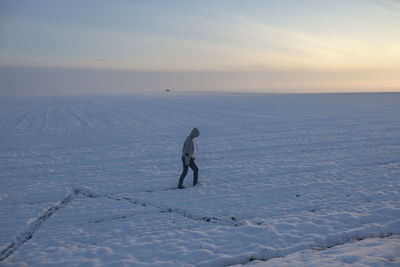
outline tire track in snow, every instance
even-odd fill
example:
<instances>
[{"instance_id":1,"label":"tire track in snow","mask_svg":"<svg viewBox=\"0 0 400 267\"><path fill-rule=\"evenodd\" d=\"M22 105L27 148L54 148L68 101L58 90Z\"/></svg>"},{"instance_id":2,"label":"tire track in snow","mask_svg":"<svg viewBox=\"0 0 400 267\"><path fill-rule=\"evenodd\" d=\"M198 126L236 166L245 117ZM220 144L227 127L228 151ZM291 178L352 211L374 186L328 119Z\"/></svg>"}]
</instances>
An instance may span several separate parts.
<instances>
[{"instance_id":1,"label":"tire track in snow","mask_svg":"<svg viewBox=\"0 0 400 267\"><path fill-rule=\"evenodd\" d=\"M68 114L76 120L78 121L80 125L84 125L88 128L90 128L90 124L80 116L71 111L69 107L67 107L66 110Z\"/></svg>"},{"instance_id":2,"label":"tire track in snow","mask_svg":"<svg viewBox=\"0 0 400 267\"><path fill-rule=\"evenodd\" d=\"M12 255L20 246L30 240L34 234L41 226L44 222L62 208L69 204L76 196L81 195L90 198L105 198L117 201L123 200L136 205L141 205L144 207L149 206L158 209L160 213L164 213L169 212L177 214L189 219L199 221L203 221L205 222L228 226L240 226L242 223L233 217L229 220L222 220L216 217L194 215L189 213L182 209L175 208L171 208L154 204L144 201L132 199L132 198L108 194L99 194L91 192L87 190L77 188L72 190L63 200L57 202L45 211L38 217L30 221L24 230L16 235L13 239L0 253L0 262ZM130 215L113 218L113 220L131 217L131 215ZM92 222L99 223L105 220L98 219L98 220Z\"/></svg>"},{"instance_id":3,"label":"tire track in snow","mask_svg":"<svg viewBox=\"0 0 400 267\"><path fill-rule=\"evenodd\" d=\"M26 130L33 130L31 131L35 132L34 127L33 129L36 119L37 121L37 116L38 112L36 110L32 115L32 116L29 120L29 122L25 129Z\"/></svg>"},{"instance_id":4,"label":"tire track in snow","mask_svg":"<svg viewBox=\"0 0 400 267\"><path fill-rule=\"evenodd\" d=\"M40 131L43 132L45 132L46 131L48 127L49 117L49 113L47 109L46 108L43 112L42 110L42 119L40 127Z\"/></svg>"},{"instance_id":5,"label":"tire track in snow","mask_svg":"<svg viewBox=\"0 0 400 267\"><path fill-rule=\"evenodd\" d=\"M86 190L79 189L75 189L78 193L90 198L107 198L112 200L119 201L123 200L136 205L140 205L144 207L149 206L158 209L160 213L174 213L189 219L198 221L202 221L227 226L239 226L243 224L233 216L230 218L226 218L222 219L214 216L204 216L192 214L183 209L175 208L171 208L167 206L154 204L149 202L122 196L107 194L98 194L90 192Z\"/></svg>"},{"instance_id":6,"label":"tire track in snow","mask_svg":"<svg viewBox=\"0 0 400 267\"><path fill-rule=\"evenodd\" d=\"M0 128L0 132L8 134L12 132L19 131L21 131L21 127L20 124L26 123L24 119L30 115L30 114L36 110L37 109L31 109L31 108L26 111L18 111L9 113L4 115L4 117L0 119L4 122L1 123L2 127ZM12 114L13 116L11 117L8 115Z\"/></svg>"},{"instance_id":7,"label":"tire track in snow","mask_svg":"<svg viewBox=\"0 0 400 267\"><path fill-rule=\"evenodd\" d=\"M74 199L78 193L78 191L74 190L66 196L63 200L58 202L43 212L40 216L36 218L32 221L28 223L28 225L25 230L16 235L13 239L13 241L8 244L5 249L0 252L0 262L7 258L15 252L17 248L32 238L34 233L38 230L45 221L60 209L64 207Z\"/></svg>"},{"instance_id":8,"label":"tire track in snow","mask_svg":"<svg viewBox=\"0 0 400 267\"><path fill-rule=\"evenodd\" d=\"M97 107L97 112L100 110L104 113L105 117L109 117L113 123L118 122L120 123L123 122L122 126L123 125L130 123L137 125L139 129L143 129L149 133L153 132L151 127L150 120L143 111L142 113L139 107L135 107L127 110L124 108L106 105L107 104L93 104L94 107Z\"/></svg>"},{"instance_id":9,"label":"tire track in snow","mask_svg":"<svg viewBox=\"0 0 400 267\"><path fill-rule=\"evenodd\" d=\"M23 125L26 124L27 119L29 116L29 115L34 111L30 110L26 112L23 112L18 119L14 122L11 122L14 124L9 127L8 131L22 131L27 128Z\"/></svg>"}]
</instances>

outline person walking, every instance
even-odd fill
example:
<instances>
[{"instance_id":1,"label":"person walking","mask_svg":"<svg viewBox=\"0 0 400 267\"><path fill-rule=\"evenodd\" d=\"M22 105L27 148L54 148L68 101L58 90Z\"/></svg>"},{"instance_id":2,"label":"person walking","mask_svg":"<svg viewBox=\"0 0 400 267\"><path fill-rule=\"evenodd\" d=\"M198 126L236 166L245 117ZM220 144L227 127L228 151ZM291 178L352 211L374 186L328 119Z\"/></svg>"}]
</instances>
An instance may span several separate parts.
<instances>
[{"instance_id":1,"label":"person walking","mask_svg":"<svg viewBox=\"0 0 400 267\"><path fill-rule=\"evenodd\" d=\"M194 145L194 139L200 135L198 128L193 128L190 134L185 140L182 150L182 156L183 170L179 180L178 189L183 189L183 181L188 172L188 167L190 167L193 171L193 186L195 186L198 182L198 172L199 170L194 161L195 160L194 155L195 146Z\"/></svg>"}]
</instances>

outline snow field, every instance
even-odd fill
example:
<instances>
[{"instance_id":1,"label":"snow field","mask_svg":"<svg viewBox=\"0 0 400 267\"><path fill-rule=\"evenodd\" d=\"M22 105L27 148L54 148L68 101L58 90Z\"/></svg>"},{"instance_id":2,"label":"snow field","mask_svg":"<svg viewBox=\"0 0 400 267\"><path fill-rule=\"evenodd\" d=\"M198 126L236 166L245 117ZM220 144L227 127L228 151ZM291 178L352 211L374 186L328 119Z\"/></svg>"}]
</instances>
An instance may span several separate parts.
<instances>
[{"instance_id":1,"label":"snow field","mask_svg":"<svg viewBox=\"0 0 400 267\"><path fill-rule=\"evenodd\" d=\"M222 266L248 263L252 260L271 260L263 263L254 261L250 264L271 264L275 261L293 266L302 261L306 264L330 263L329 254L334 248L338 257L344 252L334 246L361 239L395 235L389 239L373 239L377 247L397 249L400 230L400 140L400 94L276 95L235 95L167 94L163 95L26 98L2 100L0 111L0 155L1 161L0 218L0 252L3 257L1 264L15 266L21 265L46 266L61 265L100 266ZM200 187L191 187L191 170L185 180L186 190L170 190L177 184L181 169L180 152L182 144L192 127L199 127L201 134L197 141L196 161L200 169ZM361 255L354 255L354 262L363 261ZM399 264L398 257L387 263ZM309 251L328 249L322 252Z\"/></svg>"}]
</instances>

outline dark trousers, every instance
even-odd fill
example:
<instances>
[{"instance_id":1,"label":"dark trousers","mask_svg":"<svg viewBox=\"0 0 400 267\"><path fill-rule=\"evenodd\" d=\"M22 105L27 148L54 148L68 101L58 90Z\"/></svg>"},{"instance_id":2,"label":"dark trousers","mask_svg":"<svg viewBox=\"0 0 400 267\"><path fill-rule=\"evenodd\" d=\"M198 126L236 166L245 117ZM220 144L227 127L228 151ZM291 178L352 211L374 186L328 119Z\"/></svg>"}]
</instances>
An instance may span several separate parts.
<instances>
[{"instance_id":1,"label":"dark trousers","mask_svg":"<svg viewBox=\"0 0 400 267\"><path fill-rule=\"evenodd\" d=\"M188 172L188 167L190 167L193 171L193 185L196 185L198 181L198 170L199 170L196 164L195 163L193 158L190 159L189 165L185 165L185 159L186 158L182 157L183 169L183 171L180 177L179 181L179 185L182 186L183 182L184 179Z\"/></svg>"}]
</instances>

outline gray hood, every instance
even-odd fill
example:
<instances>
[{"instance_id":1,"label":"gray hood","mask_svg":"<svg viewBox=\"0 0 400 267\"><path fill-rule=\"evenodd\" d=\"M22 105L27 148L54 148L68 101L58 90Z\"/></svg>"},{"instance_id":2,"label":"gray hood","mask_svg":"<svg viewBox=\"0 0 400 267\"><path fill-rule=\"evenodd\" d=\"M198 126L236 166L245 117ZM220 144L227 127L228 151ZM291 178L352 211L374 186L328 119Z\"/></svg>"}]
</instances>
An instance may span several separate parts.
<instances>
[{"instance_id":1,"label":"gray hood","mask_svg":"<svg viewBox=\"0 0 400 267\"><path fill-rule=\"evenodd\" d=\"M200 134L199 130L197 129L199 128L193 128L190 134L191 139L192 138L195 138L199 136Z\"/></svg>"}]
</instances>

